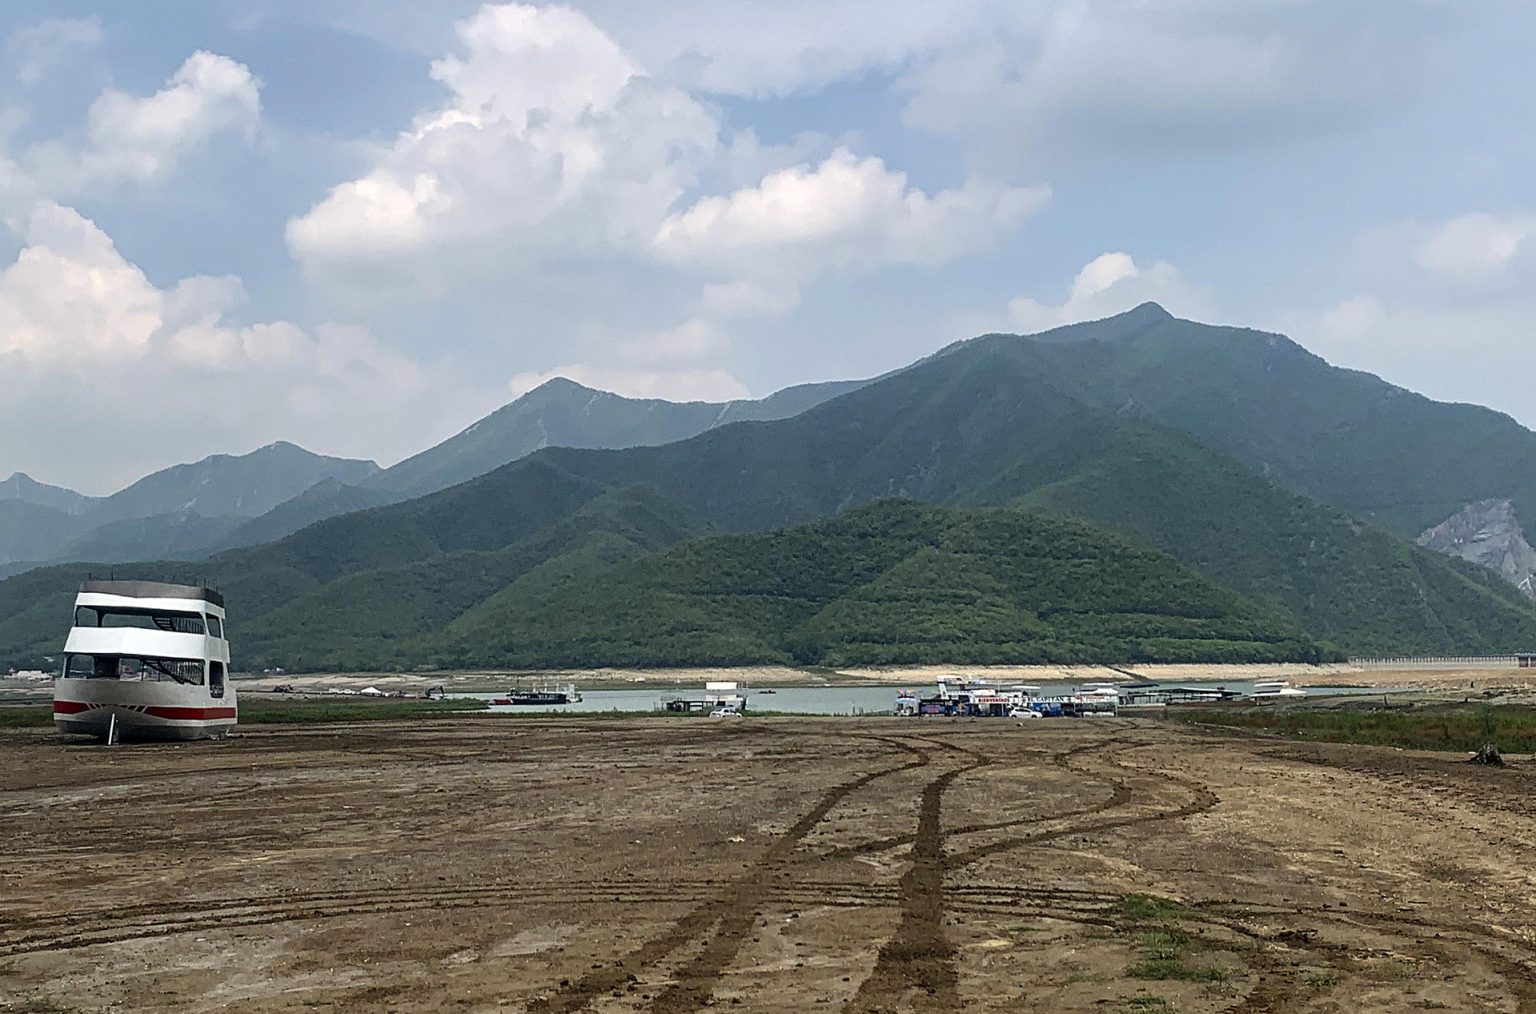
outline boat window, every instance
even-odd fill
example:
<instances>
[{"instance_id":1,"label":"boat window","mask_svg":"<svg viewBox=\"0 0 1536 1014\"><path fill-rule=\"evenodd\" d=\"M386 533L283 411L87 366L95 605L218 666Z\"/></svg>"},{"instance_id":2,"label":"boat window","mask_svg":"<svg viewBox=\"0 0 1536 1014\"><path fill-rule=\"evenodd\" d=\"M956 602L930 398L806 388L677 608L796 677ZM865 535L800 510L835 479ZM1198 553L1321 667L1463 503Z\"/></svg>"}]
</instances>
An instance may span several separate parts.
<instances>
[{"instance_id":1,"label":"boat window","mask_svg":"<svg viewBox=\"0 0 1536 1014\"><path fill-rule=\"evenodd\" d=\"M225 670L224 663L212 660L209 664L209 693L211 697L220 698L224 696L225 678Z\"/></svg>"},{"instance_id":2,"label":"boat window","mask_svg":"<svg viewBox=\"0 0 1536 1014\"><path fill-rule=\"evenodd\" d=\"M64 672L65 678L115 679L125 681L170 682L186 685L202 685L204 681L203 663L199 660L152 658L143 658L131 656L72 654L65 659Z\"/></svg>"},{"instance_id":3,"label":"boat window","mask_svg":"<svg viewBox=\"0 0 1536 1014\"><path fill-rule=\"evenodd\" d=\"M99 607L82 607L77 612L76 626L97 626L111 628L132 628L158 630L185 633L203 634L205 630L203 618L197 614L158 613L145 610L123 609L107 609ZM96 615L96 623L81 623L80 612L87 609Z\"/></svg>"},{"instance_id":4,"label":"boat window","mask_svg":"<svg viewBox=\"0 0 1536 1014\"><path fill-rule=\"evenodd\" d=\"M214 637L219 638L223 638L222 625L220 619L215 616L209 615L206 619L209 634Z\"/></svg>"},{"instance_id":5,"label":"boat window","mask_svg":"<svg viewBox=\"0 0 1536 1014\"><path fill-rule=\"evenodd\" d=\"M62 674L65 678L81 679L86 678L117 678L117 670L114 664L116 660L108 657L99 659L87 654L69 654L65 659Z\"/></svg>"},{"instance_id":6,"label":"boat window","mask_svg":"<svg viewBox=\"0 0 1536 1014\"><path fill-rule=\"evenodd\" d=\"M75 608L74 625L78 627L97 627L101 626L100 612L92 607L80 606Z\"/></svg>"}]
</instances>

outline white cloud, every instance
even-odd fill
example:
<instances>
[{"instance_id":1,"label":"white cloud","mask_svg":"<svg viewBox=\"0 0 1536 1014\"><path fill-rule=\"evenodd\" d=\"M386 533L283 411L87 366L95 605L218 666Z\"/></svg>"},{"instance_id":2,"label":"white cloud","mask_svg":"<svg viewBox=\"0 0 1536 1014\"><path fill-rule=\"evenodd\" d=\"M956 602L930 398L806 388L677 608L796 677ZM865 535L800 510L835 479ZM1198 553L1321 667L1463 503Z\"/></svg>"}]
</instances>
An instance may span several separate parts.
<instances>
[{"instance_id":1,"label":"white cloud","mask_svg":"<svg viewBox=\"0 0 1536 1014\"><path fill-rule=\"evenodd\" d=\"M631 361L665 363L689 363L716 357L725 351L728 345L728 338L710 321L695 318L671 328L650 333L620 346L620 354Z\"/></svg>"},{"instance_id":2,"label":"white cloud","mask_svg":"<svg viewBox=\"0 0 1536 1014\"><path fill-rule=\"evenodd\" d=\"M161 323L162 295L137 268L122 259L109 238L92 223L70 209L52 203L40 205L31 216L25 234L25 245L12 265L0 273L0 353L17 352L36 362L75 364L118 360L142 355Z\"/></svg>"},{"instance_id":3,"label":"white cloud","mask_svg":"<svg viewBox=\"0 0 1536 1014\"><path fill-rule=\"evenodd\" d=\"M1324 312L1318 320L1318 329L1322 337L1331 344L1354 342L1372 336L1377 332L1386 318L1386 311L1381 301L1373 295L1362 295L1343 300Z\"/></svg>"},{"instance_id":4,"label":"white cloud","mask_svg":"<svg viewBox=\"0 0 1536 1014\"><path fill-rule=\"evenodd\" d=\"M1433 230L1414 250L1415 261L1426 270L1449 276L1475 276L1496 274L1509 266L1526 242L1536 235L1536 213L1517 212L1501 216L1484 213L1473 213L1451 219Z\"/></svg>"},{"instance_id":5,"label":"white cloud","mask_svg":"<svg viewBox=\"0 0 1536 1014\"><path fill-rule=\"evenodd\" d=\"M1419 0L1394 5L1389 17L1377 3L1325 4L1264 0L1235 4L1221 0L1074 0L1043 5L1019 5L991 31L974 33L919 63L903 81L910 98L904 113L907 124L967 138L999 161L1016 161L1021 150L1047 160L1088 151L1149 148L1187 153L1200 148L1226 148L1275 138L1314 134L1376 119L1412 100L1435 67L1425 56L1445 27Z\"/></svg>"},{"instance_id":6,"label":"white cloud","mask_svg":"<svg viewBox=\"0 0 1536 1014\"><path fill-rule=\"evenodd\" d=\"M12 32L6 49L14 64L16 78L24 85L30 87L36 84L47 74L66 63L72 55L98 46L103 39L99 18L50 18Z\"/></svg>"},{"instance_id":7,"label":"white cloud","mask_svg":"<svg viewBox=\"0 0 1536 1014\"><path fill-rule=\"evenodd\" d=\"M1392 295L1366 294L1349 298L1316 315L1293 314L1281 325L1302 344L1335 364L1376 373L1387 380L1436 399L1484 405L1508 413L1530 425L1536 420L1536 398L1532 395L1529 371L1523 368L1531 347L1532 321L1536 321L1536 298L1512 295L1471 303L1445 303L1430 293L1403 288Z\"/></svg>"},{"instance_id":8,"label":"white cloud","mask_svg":"<svg viewBox=\"0 0 1536 1014\"><path fill-rule=\"evenodd\" d=\"M723 139L718 111L650 75L642 61L581 12L562 7L487 5L457 26L457 49L432 64L432 76L450 92L446 103L421 112L391 144L375 151L367 172L333 187L311 210L287 223L287 244L310 278L333 292L403 296L424 291L440 296L479 280L557 262L567 279L593 264L651 270L656 261L680 269L668 282L701 286L696 312L718 318L785 312L798 305L801 282L821 269L940 263L982 245L1043 203L1049 191L976 178L944 191L927 193L877 157L859 157L844 147L788 168L772 160L806 155L807 137L785 146L763 146L749 131ZM732 187L729 192L681 203L707 183Z\"/></svg>"},{"instance_id":9,"label":"white cloud","mask_svg":"<svg viewBox=\"0 0 1536 1014\"><path fill-rule=\"evenodd\" d=\"M662 257L680 263L757 265L764 258L802 257L824 264L938 263L987 240L1045 202L1048 189L1010 187L987 181L970 181L963 187L929 195L909 184L905 173L889 169L879 157L858 158L842 147L815 168L803 165L772 172L757 186L703 199L685 212L668 217L657 231L655 245Z\"/></svg>"},{"instance_id":10,"label":"white cloud","mask_svg":"<svg viewBox=\"0 0 1536 1014\"><path fill-rule=\"evenodd\" d=\"M429 252L459 255L451 264L419 258L411 262L415 274L436 269L452 274L485 268L487 249L512 259L639 246L720 147L716 116L679 89L660 86L584 14L568 8L489 4L458 26L459 52L432 63L432 76L449 88L448 104L422 113L388 148L377 152L373 168L361 178L338 185L308 212L288 223L288 247L311 273L345 273Z\"/></svg>"},{"instance_id":11,"label":"white cloud","mask_svg":"<svg viewBox=\"0 0 1536 1014\"><path fill-rule=\"evenodd\" d=\"M245 65L221 55L200 51L191 54L160 91L144 97L109 88L90 105L83 139L61 138L33 145L21 158L32 194L57 197L75 194L91 186L122 181L147 181L163 177L221 133L233 133L253 138L260 116L260 83Z\"/></svg>"},{"instance_id":12,"label":"white cloud","mask_svg":"<svg viewBox=\"0 0 1536 1014\"><path fill-rule=\"evenodd\" d=\"M925 0L921 3L886 4L876 11L867 0L639 0L601 0L586 5L604 25L665 78L703 92L762 97L807 93L852 76L900 67L916 55L942 46L990 21L989 4L970 0Z\"/></svg>"},{"instance_id":13,"label":"white cloud","mask_svg":"<svg viewBox=\"0 0 1536 1014\"><path fill-rule=\"evenodd\" d=\"M182 461L244 445L253 437L286 438L325 450L385 457L413 452L500 400L445 367L424 366L385 347L363 328L326 324L309 330L282 320L240 325L229 318L245 298L238 279L194 276L162 290L124 258L101 229L71 208L41 202L30 215L20 253L0 275L0 366L7 378L7 398L0 408L0 456L12 468L50 468L48 457L67 445L75 468L95 475L105 489L168 463L166 418L197 419L197 426L176 428L175 458ZM453 405L454 411L432 413L444 423L421 431L422 404Z\"/></svg>"},{"instance_id":14,"label":"white cloud","mask_svg":"<svg viewBox=\"0 0 1536 1014\"><path fill-rule=\"evenodd\" d=\"M888 168L879 157L859 158L841 147L818 166L798 165L769 174L759 184L724 195L703 198L687 210L670 216L658 227L653 247L662 259L729 279L705 287L703 305L727 313L791 308L798 301L799 284L816 272L834 268L875 269L894 264L936 265L985 244L1046 202L1050 191L1043 187L1012 187L985 180L970 180L963 186L930 195L910 185L905 173Z\"/></svg>"},{"instance_id":15,"label":"white cloud","mask_svg":"<svg viewBox=\"0 0 1536 1014\"><path fill-rule=\"evenodd\" d=\"M1275 322L1319 354L1340 365L1367 370L1434 398L1483 404L1510 413L1530 425L1536 418L1536 400L1526 367L1536 329L1536 261L1530 240L1536 232L1536 213L1519 209L1488 213L1468 213L1432 223L1407 222L1365 233L1340 275L1351 295L1316 310L1292 309Z\"/></svg>"},{"instance_id":16,"label":"white cloud","mask_svg":"<svg viewBox=\"0 0 1536 1014\"><path fill-rule=\"evenodd\" d=\"M1159 261L1144 269L1137 266L1130 255L1120 252L1107 252L1090 261L1076 275L1066 301L1051 306L1023 296L1008 303L1007 325L1021 333L1033 333L1076 322L1104 318L1132 308L1144 302L1157 302L1176 315L1201 320L1209 314L1209 301L1201 291L1187 283L1174 265Z\"/></svg>"},{"instance_id":17,"label":"white cloud","mask_svg":"<svg viewBox=\"0 0 1536 1014\"><path fill-rule=\"evenodd\" d=\"M711 283L705 285L701 291L700 304L702 311L716 317L729 317L784 314L796 308L800 301L799 283L794 278L760 276L754 279Z\"/></svg>"}]
</instances>

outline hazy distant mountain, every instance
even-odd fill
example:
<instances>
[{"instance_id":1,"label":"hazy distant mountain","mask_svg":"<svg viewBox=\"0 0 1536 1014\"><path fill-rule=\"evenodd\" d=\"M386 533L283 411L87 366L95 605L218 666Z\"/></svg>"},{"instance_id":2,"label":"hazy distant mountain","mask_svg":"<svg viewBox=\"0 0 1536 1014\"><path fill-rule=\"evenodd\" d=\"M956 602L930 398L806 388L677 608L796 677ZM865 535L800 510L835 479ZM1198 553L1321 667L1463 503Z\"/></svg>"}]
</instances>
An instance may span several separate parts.
<instances>
[{"instance_id":1,"label":"hazy distant mountain","mask_svg":"<svg viewBox=\"0 0 1536 1014\"><path fill-rule=\"evenodd\" d=\"M546 446L586 448L619 448L670 443L731 422L789 417L861 385L861 381L808 384L785 389L763 399L718 403L696 402L678 403L655 399L634 399L586 387L564 378L555 378L499 409L449 439L378 473L360 484L367 488L389 491L401 499L437 491L486 473Z\"/></svg>"},{"instance_id":2,"label":"hazy distant mountain","mask_svg":"<svg viewBox=\"0 0 1536 1014\"><path fill-rule=\"evenodd\" d=\"M24 473L15 472L0 485L0 502L18 501L45 507L68 514L77 513L89 505L93 498L69 489L38 482Z\"/></svg>"},{"instance_id":3,"label":"hazy distant mountain","mask_svg":"<svg viewBox=\"0 0 1536 1014\"><path fill-rule=\"evenodd\" d=\"M798 385L761 399L723 403L676 403L653 399L632 399L555 378L494 412L449 439L353 485L327 480L228 533L214 548L225 549L256 545L281 538L319 520L428 494L478 476L546 446L616 448L667 443L734 421L785 418L862 384L858 381Z\"/></svg>"},{"instance_id":4,"label":"hazy distant mountain","mask_svg":"<svg viewBox=\"0 0 1536 1014\"><path fill-rule=\"evenodd\" d=\"M93 498L36 482L18 472L0 492L0 503L17 498L81 515L87 522L70 528L40 515L25 520L0 514L0 562L78 559L117 561L151 557L194 560L215 551L274 541L320 520L429 493L488 472L544 446L623 447L670 442L733 421L787 417L860 385L860 381L799 385L758 400L715 403L630 399L557 378L512 402L453 437L384 471L372 462L325 457L281 441L243 456L219 455L157 472L108 497Z\"/></svg>"},{"instance_id":5,"label":"hazy distant mountain","mask_svg":"<svg viewBox=\"0 0 1536 1014\"><path fill-rule=\"evenodd\" d=\"M223 535L210 550L259 545L284 537L320 520L397 501L399 497L386 491L347 484L336 479L325 479L258 517L244 521Z\"/></svg>"},{"instance_id":6,"label":"hazy distant mountain","mask_svg":"<svg viewBox=\"0 0 1536 1014\"><path fill-rule=\"evenodd\" d=\"M55 559L58 550L82 533L86 526L79 518L64 511L23 499L0 499L0 564L22 561L35 561Z\"/></svg>"},{"instance_id":7,"label":"hazy distant mountain","mask_svg":"<svg viewBox=\"0 0 1536 1014\"><path fill-rule=\"evenodd\" d=\"M327 478L355 484L380 471L375 462L317 455L288 442L276 442L244 455L216 454L194 463L178 465L158 471L93 504L86 515L97 522L195 512L205 517L257 517Z\"/></svg>"},{"instance_id":8,"label":"hazy distant mountain","mask_svg":"<svg viewBox=\"0 0 1536 1014\"><path fill-rule=\"evenodd\" d=\"M145 559L194 560L204 556L229 533L244 523L245 519L237 517L207 517L195 511L182 511L174 513L110 521L92 528L84 534L60 547L52 554L55 559L86 560L113 563Z\"/></svg>"},{"instance_id":9,"label":"hazy distant mountain","mask_svg":"<svg viewBox=\"0 0 1536 1014\"><path fill-rule=\"evenodd\" d=\"M246 520L264 514L323 481L358 482L379 471L375 462L319 456L289 443L275 443L244 455L220 455L158 471L107 497L87 497L72 491L39 483L18 472L0 486L0 563L80 559L109 562L148 558L192 559L205 555Z\"/></svg>"}]
</instances>

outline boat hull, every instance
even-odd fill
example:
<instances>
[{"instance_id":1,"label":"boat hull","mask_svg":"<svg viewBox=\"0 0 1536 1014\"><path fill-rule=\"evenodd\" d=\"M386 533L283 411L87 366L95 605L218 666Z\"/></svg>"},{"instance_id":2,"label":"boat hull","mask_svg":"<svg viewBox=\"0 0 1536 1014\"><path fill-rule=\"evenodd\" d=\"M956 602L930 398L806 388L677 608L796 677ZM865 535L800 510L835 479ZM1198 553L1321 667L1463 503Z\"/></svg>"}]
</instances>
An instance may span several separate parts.
<instances>
[{"instance_id":1,"label":"boat hull","mask_svg":"<svg viewBox=\"0 0 1536 1014\"><path fill-rule=\"evenodd\" d=\"M499 706L552 706L565 705L571 703L569 696L564 693L521 693L502 698L492 699L491 704Z\"/></svg>"},{"instance_id":2,"label":"boat hull","mask_svg":"<svg viewBox=\"0 0 1536 1014\"><path fill-rule=\"evenodd\" d=\"M183 686L179 684L88 679L57 679L52 710L56 727L61 733L106 738L115 717L119 736L124 739L192 740L224 738L237 725L237 705L233 688L227 687L222 698L211 697L206 686Z\"/></svg>"}]
</instances>

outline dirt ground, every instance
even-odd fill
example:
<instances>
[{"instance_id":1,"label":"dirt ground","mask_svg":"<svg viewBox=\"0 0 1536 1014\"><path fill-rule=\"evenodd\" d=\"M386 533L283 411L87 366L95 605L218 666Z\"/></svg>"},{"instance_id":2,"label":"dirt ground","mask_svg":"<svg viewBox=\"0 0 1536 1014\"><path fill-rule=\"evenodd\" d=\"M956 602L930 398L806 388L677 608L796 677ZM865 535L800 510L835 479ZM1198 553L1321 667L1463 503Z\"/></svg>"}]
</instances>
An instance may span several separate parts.
<instances>
[{"instance_id":1,"label":"dirt ground","mask_svg":"<svg viewBox=\"0 0 1536 1014\"><path fill-rule=\"evenodd\" d=\"M645 719L601 720L466 718L397 726L260 728L216 744L102 746L67 743L42 730L0 732L0 1010L684 1011L716 1006L758 1011L1334 1012L1438 1010L1536 1012L1536 764L1477 770L1452 757L1209 734L1152 720Z\"/></svg>"}]
</instances>

